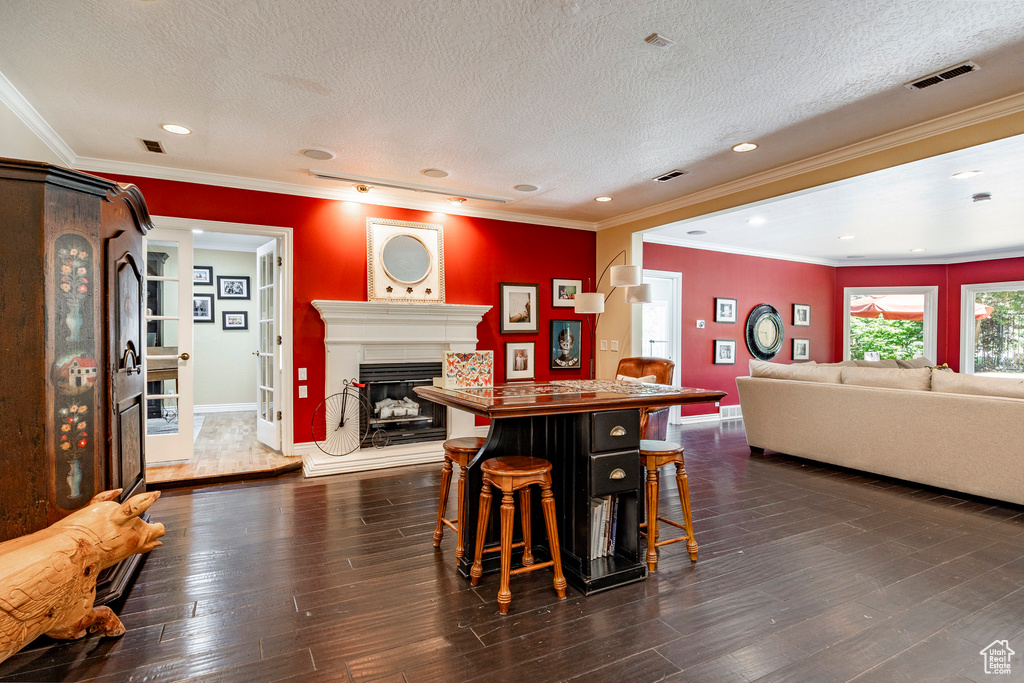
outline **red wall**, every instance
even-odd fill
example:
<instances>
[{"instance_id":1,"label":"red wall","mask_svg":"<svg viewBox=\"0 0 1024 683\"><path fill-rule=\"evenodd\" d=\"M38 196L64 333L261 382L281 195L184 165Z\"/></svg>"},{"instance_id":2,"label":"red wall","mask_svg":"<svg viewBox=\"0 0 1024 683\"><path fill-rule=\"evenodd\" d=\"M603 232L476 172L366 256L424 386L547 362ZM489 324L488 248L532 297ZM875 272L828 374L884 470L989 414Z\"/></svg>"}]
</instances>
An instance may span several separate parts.
<instances>
[{"instance_id":1,"label":"red wall","mask_svg":"<svg viewBox=\"0 0 1024 683\"><path fill-rule=\"evenodd\" d=\"M960 337L961 285L1024 280L1024 258L1012 258L943 265L853 267L837 268L835 295L835 311L842 312L844 303L843 298L844 287L933 286L938 286L937 337L936 363L947 363L953 370L960 371L961 342ZM834 353L837 358L842 354L842 335L843 317L837 314L835 321L835 348Z\"/></svg>"},{"instance_id":2,"label":"red wall","mask_svg":"<svg viewBox=\"0 0 1024 683\"><path fill-rule=\"evenodd\" d=\"M738 405L735 377L748 375L748 362L752 357L747 349L744 334L746 317L757 304L767 303L778 309L784 323L786 340L775 362L792 362L792 338L809 338L811 360L830 363L834 358L835 312L835 267L647 243L644 247L644 269L682 272L682 356L684 360L679 366L681 385L726 391L729 395L722 401L723 405ZM714 323L714 300L719 297L737 299L738 310L737 323ZM713 348L715 339L736 340L736 365L713 365ZM792 307L794 303L811 305L811 325L807 327L792 327ZM715 412L714 406L695 406L690 409L684 406L683 415ZM695 327L698 319L706 320L706 328Z\"/></svg>"},{"instance_id":3,"label":"red wall","mask_svg":"<svg viewBox=\"0 0 1024 683\"><path fill-rule=\"evenodd\" d=\"M112 176L117 181L134 183L140 188L152 215L287 227L294 229L294 368L305 367L308 371L308 398L300 400L296 389L294 425L296 443L308 441L309 426L315 406L324 398L324 328L319 314L310 304L316 299L366 301L366 217L442 224L444 228L446 303L492 305L478 328L478 348L495 352L495 381L504 381L504 342L535 341L537 380L584 378L589 370L590 350L585 343L581 370L549 370L548 344L550 319L581 319L571 309L551 307L551 278L591 279L595 278L596 236L590 232L337 201L144 178ZM499 282L538 283L540 287L539 334L499 334Z\"/></svg>"}]
</instances>

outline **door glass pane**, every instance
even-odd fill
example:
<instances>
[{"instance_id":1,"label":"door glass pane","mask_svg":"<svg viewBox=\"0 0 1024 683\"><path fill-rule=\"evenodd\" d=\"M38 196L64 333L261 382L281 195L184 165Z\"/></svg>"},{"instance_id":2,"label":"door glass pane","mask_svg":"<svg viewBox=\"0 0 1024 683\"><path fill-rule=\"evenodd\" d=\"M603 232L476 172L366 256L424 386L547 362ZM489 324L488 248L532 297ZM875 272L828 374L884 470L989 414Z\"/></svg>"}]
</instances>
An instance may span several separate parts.
<instances>
[{"instance_id":1,"label":"door glass pane","mask_svg":"<svg viewBox=\"0 0 1024 683\"><path fill-rule=\"evenodd\" d=\"M642 350L643 355L665 358L672 358L672 322L674 318L669 307L673 297L671 291L672 281L661 278L645 278L645 282L651 285L652 301L643 305L642 314L642 325L643 329Z\"/></svg>"},{"instance_id":2,"label":"door glass pane","mask_svg":"<svg viewBox=\"0 0 1024 683\"><path fill-rule=\"evenodd\" d=\"M981 375L994 375L1024 378L1024 290L975 292L975 318L974 373Z\"/></svg>"},{"instance_id":3,"label":"door glass pane","mask_svg":"<svg viewBox=\"0 0 1024 683\"><path fill-rule=\"evenodd\" d=\"M909 359L922 356L924 351L924 326L925 294L883 294L879 295L859 295L850 297L850 360L876 360L888 358Z\"/></svg>"},{"instance_id":4,"label":"door glass pane","mask_svg":"<svg viewBox=\"0 0 1024 683\"><path fill-rule=\"evenodd\" d=\"M177 399L172 397L166 398L150 398L147 402L147 410L146 431L147 435L165 434L166 435L177 434L179 430L177 404Z\"/></svg>"}]
</instances>

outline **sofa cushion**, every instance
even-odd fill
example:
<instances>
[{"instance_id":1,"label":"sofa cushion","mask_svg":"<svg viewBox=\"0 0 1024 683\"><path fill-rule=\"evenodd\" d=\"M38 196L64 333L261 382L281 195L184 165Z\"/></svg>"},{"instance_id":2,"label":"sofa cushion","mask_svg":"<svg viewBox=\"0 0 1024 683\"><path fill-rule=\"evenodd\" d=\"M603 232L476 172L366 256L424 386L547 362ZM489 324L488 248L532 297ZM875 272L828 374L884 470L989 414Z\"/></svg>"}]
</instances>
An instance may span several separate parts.
<instances>
[{"instance_id":1,"label":"sofa cushion","mask_svg":"<svg viewBox=\"0 0 1024 683\"><path fill-rule=\"evenodd\" d=\"M854 360L853 362L857 367L868 368L900 368L896 360L897 359L883 359L878 361L858 360Z\"/></svg>"},{"instance_id":2,"label":"sofa cushion","mask_svg":"<svg viewBox=\"0 0 1024 683\"><path fill-rule=\"evenodd\" d=\"M774 379L783 379L827 383L839 383L842 369L834 367L826 367L815 364L784 364L753 360L749 360L750 376Z\"/></svg>"},{"instance_id":3,"label":"sofa cushion","mask_svg":"<svg viewBox=\"0 0 1024 683\"><path fill-rule=\"evenodd\" d=\"M886 368L848 367L841 369L841 380L843 384L909 390L928 391L931 387L931 370L927 368L904 369L896 368Z\"/></svg>"},{"instance_id":4,"label":"sofa cushion","mask_svg":"<svg viewBox=\"0 0 1024 683\"><path fill-rule=\"evenodd\" d=\"M932 378L932 390L937 392L1015 398L1024 398L1024 380L1012 378L981 376L948 372L934 372Z\"/></svg>"},{"instance_id":5,"label":"sofa cushion","mask_svg":"<svg viewBox=\"0 0 1024 683\"><path fill-rule=\"evenodd\" d=\"M845 360L840 362L830 363L822 363L818 366L833 367L857 367L856 361L850 360Z\"/></svg>"},{"instance_id":6,"label":"sofa cushion","mask_svg":"<svg viewBox=\"0 0 1024 683\"><path fill-rule=\"evenodd\" d=\"M899 367L904 368L917 368L932 367L936 365L924 356L908 360L902 359L895 359Z\"/></svg>"}]
</instances>

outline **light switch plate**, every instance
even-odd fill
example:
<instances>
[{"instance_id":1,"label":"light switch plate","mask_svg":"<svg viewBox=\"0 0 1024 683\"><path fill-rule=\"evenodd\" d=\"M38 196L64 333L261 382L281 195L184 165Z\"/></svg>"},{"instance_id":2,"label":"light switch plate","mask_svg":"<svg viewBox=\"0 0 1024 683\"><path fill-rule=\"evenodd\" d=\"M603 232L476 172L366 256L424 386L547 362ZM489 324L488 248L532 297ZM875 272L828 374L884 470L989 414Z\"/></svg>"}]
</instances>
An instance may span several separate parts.
<instances>
[{"instance_id":1,"label":"light switch plate","mask_svg":"<svg viewBox=\"0 0 1024 683\"><path fill-rule=\"evenodd\" d=\"M600 343L600 350L605 351L609 350L608 349L608 344L607 340L601 340Z\"/></svg>"},{"instance_id":2,"label":"light switch plate","mask_svg":"<svg viewBox=\"0 0 1024 683\"><path fill-rule=\"evenodd\" d=\"M308 394L307 393L307 385L298 385L298 398L307 398Z\"/></svg>"},{"instance_id":3,"label":"light switch plate","mask_svg":"<svg viewBox=\"0 0 1024 683\"><path fill-rule=\"evenodd\" d=\"M305 368L299 368L298 371L298 379L301 380L306 380L307 378L307 369Z\"/></svg>"},{"instance_id":4,"label":"light switch plate","mask_svg":"<svg viewBox=\"0 0 1024 683\"><path fill-rule=\"evenodd\" d=\"M696 323L696 327L700 329L706 328L705 327L705 321L703 320L697 320Z\"/></svg>"},{"instance_id":5,"label":"light switch plate","mask_svg":"<svg viewBox=\"0 0 1024 683\"><path fill-rule=\"evenodd\" d=\"M618 340L611 340L611 351L618 351L619 349L619 344Z\"/></svg>"}]
</instances>

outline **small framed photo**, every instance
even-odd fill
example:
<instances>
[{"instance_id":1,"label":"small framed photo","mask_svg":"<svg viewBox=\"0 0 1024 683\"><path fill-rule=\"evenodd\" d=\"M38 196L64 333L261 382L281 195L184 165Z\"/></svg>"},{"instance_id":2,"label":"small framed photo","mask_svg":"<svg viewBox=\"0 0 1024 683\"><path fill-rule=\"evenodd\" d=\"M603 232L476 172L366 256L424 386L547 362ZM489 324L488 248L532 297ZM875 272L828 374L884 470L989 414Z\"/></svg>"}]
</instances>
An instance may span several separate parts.
<instances>
[{"instance_id":1,"label":"small framed photo","mask_svg":"<svg viewBox=\"0 0 1024 683\"><path fill-rule=\"evenodd\" d=\"M736 360L736 340L714 340L714 364L735 364Z\"/></svg>"},{"instance_id":2,"label":"small framed photo","mask_svg":"<svg viewBox=\"0 0 1024 683\"><path fill-rule=\"evenodd\" d=\"M550 352L550 369L581 369L581 340L582 322L574 320L551 320Z\"/></svg>"},{"instance_id":3,"label":"small framed photo","mask_svg":"<svg viewBox=\"0 0 1024 683\"><path fill-rule=\"evenodd\" d=\"M574 307L574 303L575 295L582 291L582 280L574 279L558 279L552 278L552 307L561 307L570 308Z\"/></svg>"},{"instance_id":4,"label":"small framed photo","mask_svg":"<svg viewBox=\"0 0 1024 683\"><path fill-rule=\"evenodd\" d=\"M506 381L535 379L535 342L505 342Z\"/></svg>"},{"instance_id":5,"label":"small framed photo","mask_svg":"<svg viewBox=\"0 0 1024 683\"><path fill-rule=\"evenodd\" d=\"M539 329L539 313L538 309L539 285L535 283L500 283L500 315L501 323L500 330L502 334L515 333L537 333Z\"/></svg>"},{"instance_id":6,"label":"small framed photo","mask_svg":"<svg viewBox=\"0 0 1024 683\"><path fill-rule=\"evenodd\" d=\"M217 276L217 298L222 299L231 299L246 300L250 299L250 295L249 286L250 280L249 276Z\"/></svg>"},{"instance_id":7,"label":"small framed photo","mask_svg":"<svg viewBox=\"0 0 1024 683\"><path fill-rule=\"evenodd\" d=\"M810 360L809 347L809 340L807 339L793 338L793 344L792 357L794 361L805 361Z\"/></svg>"},{"instance_id":8,"label":"small framed photo","mask_svg":"<svg viewBox=\"0 0 1024 683\"><path fill-rule=\"evenodd\" d=\"M200 323L214 323L214 294L193 294L193 322Z\"/></svg>"},{"instance_id":9,"label":"small framed photo","mask_svg":"<svg viewBox=\"0 0 1024 683\"><path fill-rule=\"evenodd\" d=\"M715 323L735 323L737 320L737 300L726 298L715 298Z\"/></svg>"},{"instance_id":10,"label":"small framed photo","mask_svg":"<svg viewBox=\"0 0 1024 683\"><path fill-rule=\"evenodd\" d=\"M810 326L811 305L793 304L793 326Z\"/></svg>"},{"instance_id":11,"label":"small framed photo","mask_svg":"<svg viewBox=\"0 0 1024 683\"><path fill-rule=\"evenodd\" d=\"M222 330L248 330L248 313L245 311L224 311L222 314Z\"/></svg>"},{"instance_id":12,"label":"small framed photo","mask_svg":"<svg viewBox=\"0 0 1024 683\"><path fill-rule=\"evenodd\" d=\"M213 285L213 269L209 266L193 266L193 285Z\"/></svg>"}]
</instances>

